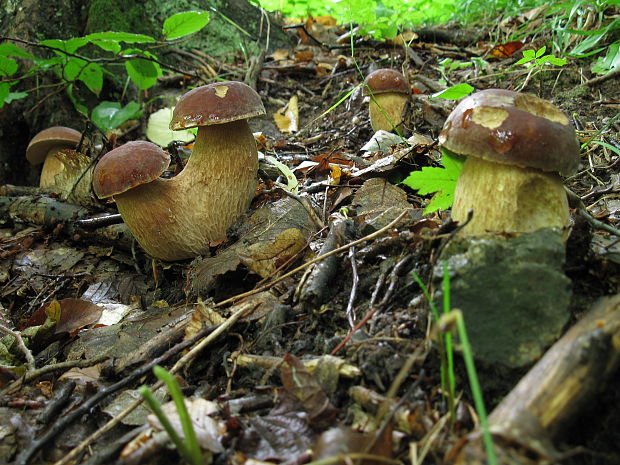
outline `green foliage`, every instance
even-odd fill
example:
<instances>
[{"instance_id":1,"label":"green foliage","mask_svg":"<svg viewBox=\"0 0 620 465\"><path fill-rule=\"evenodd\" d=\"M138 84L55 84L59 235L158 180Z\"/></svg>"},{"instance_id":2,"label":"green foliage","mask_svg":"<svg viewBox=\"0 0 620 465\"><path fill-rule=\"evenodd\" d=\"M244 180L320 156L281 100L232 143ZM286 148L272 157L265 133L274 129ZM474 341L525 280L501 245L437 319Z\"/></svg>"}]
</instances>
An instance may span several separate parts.
<instances>
[{"instance_id":1,"label":"green foliage","mask_svg":"<svg viewBox=\"0 0 620 465\"><path fill-rule=\"evenodd\" d=\"M405 3L400 0L343 0L330 2L323 0L260 0L261 6L268 10L280 10L285 15L290 17L312 15L332 15L342 24L353 22L360 26L360 34L368 34L378 38L390 38L395 36L399 29L412 27L424 23L437 23L448 20L457 10L455 6L456 0L411 0Z\"/></svg>"},{"instance_id":2,"label":"green foliage","mask_svg":"<svg viewBox=\"0 0 620 465\"><path fill-rule=\"evenodd\" d=\"M169 40L177 39L201 29L209 22L209 13L202 11L189 11L175 14L164 21L163 28L163 34L166 39Z\"/></svg>"},{"instance_id":3,"label":"green foliage","mask_svg":"<svg viewBox=\"0 0 620 465\"><path fill-rule=\"evenodd\" d=\"M456 185L459 176L464 162L461 158L455 155L451 155L444 151L442 158L442 163L444 167L425 167L418 171L411 172L409 176L403 180L403 183L412 188L418 190L419 194L423 195L435 193L431 200L424 210L424 213L430 213L439 210L444 210L450 208L453 202Z\"/></svg>"},{"instance_id":4,"label":"green foliage","mask_svg":"<svg viewBox=\"0 0 620 465\"><path fill-rule=\"evenodd\" d=\"M104 101L100 103L92 110L91 119L96 126L105 132L114 129L118 127L128 120L138 118L141 112L139 104L133 101L128 103L124 108L119 102L114 102Z\"/></svg>"},{"instance_id":5,"label":"green foliage","mask_svg":"<svg viewBox=\"0 0 620 465\"><path fill-rule=\"evenodd\" d=\"M158 378L164 382L174 403L175 403L185 438L181 438L162 409L160 404L154 396L151 390L146 386L142 386L139 390L139 392L158 419L170 437L183 459L192 465L205 465L205 464L193 425L185 404L185 399L177 382L172 374L160 366L154 366L153 371Z\"/></svg>"},{"instance_id":6,"label":"green foliage","mask_svg":"<svg viewBox=\"0 0 620 465\"><path fill-rule=\"evenodd\" d=\"M27 94L23 92L11 92L11 87L20 83L24 78L45 73L54 73L65 86L68 94L77 109L84 114L88 113L83 102L76 96L75 89L78 84L84 85L89 91L98 96L102 90L105 73L112 73L110 67L118 63L124 63L125 69L131 81L141 90L151 88L162 74L161 64L156 55L142 47L157 43L156 39L148 35L123 32L109 31L95 33L80 37L43 40L36 43L29 43L17 38L13 42L22 42L42 50L52 51L45 56L35 56L8 41L0 44L0 107L18 98L24 98ZM201 11L190 11L173 15L164 22L162 34L166 40L176 39L196 32L208 23L209 14ZM15 56L30 62L28 67L18 76L19 66ZM93 46L101 51L95 59L93 54ZM86 56L83 51L92 54ZM102 51L104 56L99 56Z\"/></svg>"},{"instance_id":7,"label":"green foliage","mask_svg":"<svg viewBox=\"0 0 620 465\"><path fill-rule=\"evenodd\" d=\"M620 68L620 40L610 45L605 56L603 57L599 57L596 62L594 62L591 68L592 72L598 74L606 74L619 68Z\"/></svg>"},{"instance_id":8,"label":"green foliage","mask_svg":"<svg viewBox=\"0 0 620 465\"><path fill-rule=\"evenodd\" d=\"M536 51L530 49L523 52L523 57L514 64L519 65L529 63L527 67L530 68L536 67L541 68L548 63L557 66L563 66L567 63L567 59L559 58L551 54L545 54L546 46L542 46L541 48Z\"/></svg>"},{"instance_id":9,"label":"green foliage","mask_svg":"<svg viewBox=\"0 0 620 465\"><path fill-rule=\"evenodd\" d=\"M466 83L461 83L438 92L431 95L430 98L438 98L450 100L457 100L466 96L472 93L475 89L470 85Z\"/></svg>"}]
</instances>

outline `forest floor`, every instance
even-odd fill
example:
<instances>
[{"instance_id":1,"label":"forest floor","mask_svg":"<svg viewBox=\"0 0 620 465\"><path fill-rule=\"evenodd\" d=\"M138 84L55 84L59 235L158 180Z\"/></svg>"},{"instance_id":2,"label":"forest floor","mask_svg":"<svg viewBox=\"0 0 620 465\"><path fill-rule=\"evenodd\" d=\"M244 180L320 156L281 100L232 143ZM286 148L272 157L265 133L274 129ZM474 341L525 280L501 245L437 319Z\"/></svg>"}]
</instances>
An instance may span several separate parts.
<instances>
[{"instance_id":1,"label":"forest floor","mask_svg":"<svg viewBox=\"0 0 620 465\"><path fill-rule=\"evenodd\" d=\"M103 234L83 223L38 223L4 207L0 259L0 324L20 331L29 348L20 347L8 333L0 341L4 361L0 371L0 463L168 463L179 460L164 431L139 401L138 387L157 383L151 367L156 363L174 371L189 405L204 454L215 463L347 463L365 458L347 453L375 454L363 463L485 463L459 457L458 450L480 423L459 349L455 358L456 398L446 392L433 316L417 277L433 292L441 287L440 254L456 229L448 211L423 214L430 196L420 195L400 182L412 171L441 164L436 138L456 102L428 97L449 85L466 82L478 89L501 88L531 93L553 102L569 116L583 146L579 170L564 183L576 195L563 272L570 280L571 295L561 333L581 319L599 298L620 292L620 239L614 233L620 218L620 157L608 147L619 148L619 79L588 82L593 76L579 61L530 69L515 64L524 49L538 50L550 37L538 34L525 44L501 42L524 24L519 17L496 28L497 41L463 42L469 31L445 28L439 41L427 30L407 45L356 38L353 60L349 40L336 41L346 30L314 20L292 30L300 44L265 57L254 76L268 115L250 121L265 159L261 164L261 183L250 214L236 225L227 242L213 248L212 256L170 263L151 260L136 243L107 228ZM601 391L569 415L550 439L563 464L620 464L618 394L601 370L593 380ZM381 154L361 149L374 136L360 84L376 68L396 68L408 77L413 92L402 133L405 140L415 134L425 136L409 144L398 140ZM483 359L477 365L487 410L491 412L534 363L511 367ZM511 437L516 457L501 463L548 463L553 460L523 438ZM243 81L247 63L239 56L229 62L209 61L216 73ZM179 77L159 86L160 92L179 95L196 82ZM293 172L298 182L296 193L286 193L286 175L267 157L274 157ZM119 136L119 142L144 138L145 120L130 132ZM514 301L525 298L537 282L518 282ZM83 218L114 212L114 204L97 204ZM340 247L340 251L310 265L311 259ZM535 18L526 26L535 32Z\"/></svg>"}]
</instances>

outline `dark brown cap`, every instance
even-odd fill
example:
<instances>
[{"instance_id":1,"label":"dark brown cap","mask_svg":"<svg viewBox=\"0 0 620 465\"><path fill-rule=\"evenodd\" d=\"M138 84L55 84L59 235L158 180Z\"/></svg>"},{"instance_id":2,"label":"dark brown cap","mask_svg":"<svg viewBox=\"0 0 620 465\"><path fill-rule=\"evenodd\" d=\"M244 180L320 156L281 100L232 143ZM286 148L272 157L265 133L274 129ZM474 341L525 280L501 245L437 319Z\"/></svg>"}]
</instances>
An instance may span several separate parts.
<instances>
[{"instance_id":1,"label":"dark brown cap","mask_svg":"<svg viewBox=\"0 0 620 465\"><path fill-rule=\"evenodd\" d=\"M252 88L242 82L232 81L226 81L205 85L191 90L182 96L175 107L169 129L175 130L186 129L201 126L227 123L233 121L249 118L265 114L265 110L260 97Z\"/></svg>"},{"instance_id":2,"label":"dark brown cap","mask_svg":"<svg viewBox=\"0 0 620 465\"><path fill-rule=\"evenodd\" d=\"M134 141L125 144L105 154L100 160L94 169L93 176L93 189L98 198L105 198L120 194L142 184L150 182L156 179L163 173L170 163L170 158L169 154L156 145L146 141Z\"/></svg>"},{"instance_id":3,"label":"dark brown cap","mask_svg":"<svg viewBox=\"0 0 620 465\"><path fill-rule=\"evenodd\" d=\"M390 93L397 93L410 94L410 89L409 84L406 78L398 71L391 69L378 69L367 76L364 82L366 84L363 88L363 95L369 95L368 87L373 94Z\"/></svg>"},{"instance_id":4,"label":"dark brown cap","mask_svg":"<svg viewBox=\"0 0 620 465\"><path fill-rule=\"evenodd\" d=\"M42 163L45 159L49 151L54 147L59 147L59 149L75 149L81 139L81 133L76 130L66 127L56 126L58 127L51 127L40 132L32 138L28 146L26 152L26 157L29 162L34 165Z\"/></svg>"},{"instance_id":5,"label":"dark brown cap","mask_svg":"<svg viewBox=\"0 0 620 465\"><path fill-rule=\"evenodd\" d=\"M489 89L472 94L461 101L447 118L439 137L439 142L446 149L456 154L479 157L494 162L551 171L566 175L573 173L579 165L579 144L574 129L565 114L551 103L536 96L502 89Z\"/></svg>"}]
</instances>

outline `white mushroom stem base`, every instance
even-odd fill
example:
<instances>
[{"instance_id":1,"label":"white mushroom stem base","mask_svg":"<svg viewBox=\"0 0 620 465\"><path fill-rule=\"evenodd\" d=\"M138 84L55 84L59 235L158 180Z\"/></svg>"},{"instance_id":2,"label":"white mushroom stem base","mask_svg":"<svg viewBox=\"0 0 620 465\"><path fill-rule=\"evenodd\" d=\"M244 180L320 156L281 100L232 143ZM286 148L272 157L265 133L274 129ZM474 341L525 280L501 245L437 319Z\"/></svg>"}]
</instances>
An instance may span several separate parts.
<instances>
[{"instance_id":1,"label":"white mushroom stem base","mask_svg":"<svg viewBox=\"0 0 620 465\"><path fill-rule=\"evenodd\" d=\"M376 94L371 99L369 105L369 113L372 128L375 132L379 130L392 131L395 127L398 131L402 130L403 114L408 99L408 95L397 93L386 93L382 94Z\"/></svg>"},{"instance_id":2,"label":"white mushroom stem base","mask_svg":"<svg viewBox=\"0 0 620 465\"><path fill-rule=\"evenodd\" d=\"M255 139L245 119L229 123L200 127L189 161L181 173L172 179L158 179L130 190L114 197L121 216L142 248L153 257L168 261L179 260L209 253L209 247L225 239L227 230L237 218L248 210L257 186L258 159Z\"/></svg>"},{"instance_id":3,"label":"white mushroom stem base","mask_svg":"<svg viewBox=\"0 0 620 465\"><path fill-rule=\"evenodd\" d=\"M462 233L472 235L490 232L500 233L504 232L513 233L531 232L546 227L567 227L569 222L569 213L567 197L560 175L529 168L523 168L490 162L470 156L466 161L457 183L452 210L452 218L460 223L465 223L469 210L473 209L473 219L463 228Z\"/></svg>"}]
</instances>

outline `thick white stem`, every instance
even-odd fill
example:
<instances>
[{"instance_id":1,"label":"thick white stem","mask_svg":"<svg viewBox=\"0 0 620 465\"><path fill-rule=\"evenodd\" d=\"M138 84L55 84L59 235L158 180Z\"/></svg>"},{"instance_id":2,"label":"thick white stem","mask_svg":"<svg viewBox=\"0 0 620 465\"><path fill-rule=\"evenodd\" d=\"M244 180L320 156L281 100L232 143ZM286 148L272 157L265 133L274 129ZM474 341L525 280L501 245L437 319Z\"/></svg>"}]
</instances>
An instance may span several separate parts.
<instances>
[{"instance_id":1,"label":"thick white stem","mask_svg":"<svg viewBox=\"0 0 620 465\"><path fill-rule=\"evenodd\" d=\"M567 227L569 222L569 212L567 198L560 175L529 168L522 168L485 161L479 158L470 156L466 161L456 187L451 218L462 223L467 219L468 212L471 208L474 214L472 219L463 230L464 234L482 234L486 232L497 232L520 233L533 231L546 227Z\"/></svg>"}]
</instances>

